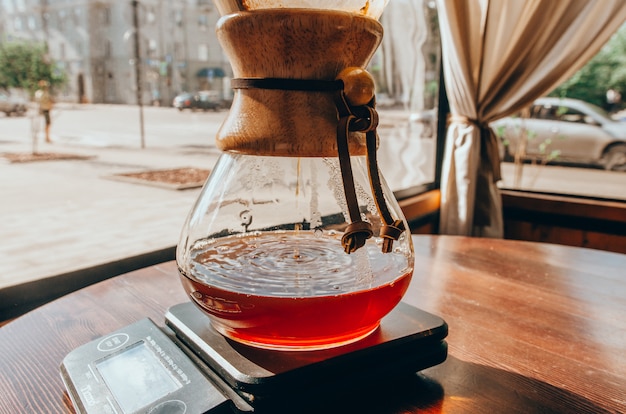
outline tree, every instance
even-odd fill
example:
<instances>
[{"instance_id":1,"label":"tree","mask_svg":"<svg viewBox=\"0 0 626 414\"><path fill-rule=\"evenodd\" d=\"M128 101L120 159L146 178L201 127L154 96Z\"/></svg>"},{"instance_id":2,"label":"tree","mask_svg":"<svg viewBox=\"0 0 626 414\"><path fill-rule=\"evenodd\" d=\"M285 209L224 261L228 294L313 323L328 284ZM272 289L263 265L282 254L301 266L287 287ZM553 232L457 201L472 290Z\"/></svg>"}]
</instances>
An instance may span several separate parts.
<instances>
[{"instance_id":1,"label":"tree","mask_svg":"<svg viewBox=\"0 0 626 414\"><path fill-rule=\"evenodd\" d=\"M23 41L14 42L0 43L0 88L18 88L26 90L32 95L37 88L37 85L40 80L46 80L52 87L64 85L66 78L65 73L47 55L45 45L41 44Z\"/></svg>"},{"instance_id":2,"label":"tree","mask_svg":"<svg viewBox=\"0 0 626 414\"><path fill-rule=\"evenodd\" d=\"M626 23L618 31L600 51L597 55L592 58L581 70L550 93L551 96L577 98L601 106L606 106L606 92L610 89L614 89L626 96Z\"/></svg>"}]
</instances>

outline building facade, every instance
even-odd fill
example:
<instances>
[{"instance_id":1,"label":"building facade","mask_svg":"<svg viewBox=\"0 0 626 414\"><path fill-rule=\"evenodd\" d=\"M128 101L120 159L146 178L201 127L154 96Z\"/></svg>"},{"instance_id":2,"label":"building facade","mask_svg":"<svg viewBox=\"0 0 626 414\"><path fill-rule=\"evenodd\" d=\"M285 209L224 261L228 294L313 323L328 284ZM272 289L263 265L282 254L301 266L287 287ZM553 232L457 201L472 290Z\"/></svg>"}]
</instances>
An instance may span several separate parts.
<instances>
[{"instance_id":1,"label":"building facade","mask_svg":"<svg viewBox=\"0 0 626 414\"><path fill-rule=\"evenodd\" d=\"M127 104L137 103L137 82L135 64L140 64L142 103L169 105L175 95L182 92L208 89L226 91L224 76L230 72L230 66L217 41L214 30L219 14L210 0L141 0L137 1L95 0L1 0L1 41L26 40L44 43L52 60L66 73L68 81L64 89L57 92L57 98L61 101ZM135 36L139 32L139 59L136 59ZM137 26L133 21L136 8Z\"/></svg>"},{"instance_id":2,"label":"building facade","mask_svg":"<svg viewBox=\"0 0 626 414\"><path fill-rule=\"evenodd\" d=\"M136 69L135 64L139 65L142 104L170 105L176 94L201 90L218 90L226 100L232 97L229 80L233 73L215 34L215 26L220 16L212 0L0 0L0 42L22 39L44 43L52 60L66 73L68 81L64 89L56 92L57 99L70 102L134 104L138 102ZM416 110L435 107L436 102L439 68L439 41L435 8L433 0L392 0L380 20L385 28L385 37L369 68L376 80L379 102ZM139 59L136 58L135 37L138 28L139 36ZM135 8L138 20L134 22Z\"/></svg>"}]
</instances>

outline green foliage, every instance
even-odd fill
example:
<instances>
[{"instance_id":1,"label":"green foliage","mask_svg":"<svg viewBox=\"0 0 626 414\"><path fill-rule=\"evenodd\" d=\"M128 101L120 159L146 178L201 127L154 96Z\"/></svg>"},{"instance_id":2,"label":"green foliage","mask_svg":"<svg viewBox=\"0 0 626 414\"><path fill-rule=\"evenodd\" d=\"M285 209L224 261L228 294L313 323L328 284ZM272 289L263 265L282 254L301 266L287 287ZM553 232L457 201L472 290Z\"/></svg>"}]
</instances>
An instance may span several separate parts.
<instances>
[{"instance_id":1,"label":"green foliage","mask_svg":"<svg viewBox=\"0 0 626 414\"><path fill-rule=\"evenodd\" d=\"M624 24L594 58L593 58L573 76L551 92L549 96L576 98L604 107L606 103L606 91L611 88L616 90L626 97L626 24Z\"/></svg>"},{"instance_id":2,"label":"green foliage","mask_svg":"<svg viewBox=\"0 0 626 414\"><path fill-rule=\"evenodd\" d=\"M26 90L33 94L38 87L37 85L40 80L46 80L52 87L64 85L66 78L65 74L47 55L44 45L20 41L18 42L0 43L0 88L18 88Z\"/></svg>"}]
</instances>

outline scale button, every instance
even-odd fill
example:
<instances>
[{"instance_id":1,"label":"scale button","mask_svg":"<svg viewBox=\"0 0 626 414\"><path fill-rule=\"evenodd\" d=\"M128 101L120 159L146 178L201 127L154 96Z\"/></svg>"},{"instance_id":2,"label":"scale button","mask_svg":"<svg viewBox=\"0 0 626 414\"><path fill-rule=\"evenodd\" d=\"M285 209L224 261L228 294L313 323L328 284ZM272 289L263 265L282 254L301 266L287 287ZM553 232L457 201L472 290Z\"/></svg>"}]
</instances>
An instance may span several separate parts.
<instances>
[{"instance_id":1,"label":"scale button","mask_svg":"<svg viewBox=\"0 0 626 414\"><path fill-rule=\"evenodd\" d=\"M170 400L163 402L149 410L148 414L184 414L187 408L185 402L178 400Z\"/></svg>"},{"instance_id":2,"label":"scale button","mask_svg":"<svg viewBox=\"0 0 626 414\"><path fill-rule=\"evenodd\" d=\"M97 345L97 349L102 352L109 352L119 348L123 346L128 342L130 338L128 334L124 333L118 333L109 336L101 340Z\"/></svg>"}]
</instances>

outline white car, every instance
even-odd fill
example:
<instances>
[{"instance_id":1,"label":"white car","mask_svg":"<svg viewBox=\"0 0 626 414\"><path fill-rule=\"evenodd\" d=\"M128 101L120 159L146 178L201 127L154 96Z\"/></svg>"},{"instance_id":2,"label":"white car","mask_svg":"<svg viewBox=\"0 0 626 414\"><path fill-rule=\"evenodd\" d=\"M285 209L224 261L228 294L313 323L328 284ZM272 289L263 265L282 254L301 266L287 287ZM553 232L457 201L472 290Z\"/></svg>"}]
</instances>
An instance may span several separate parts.
<instances>
[{"instance_id":1,"label":"white car","mask_svg":"<svg viewBox=\"0 0 626 414\"><path fill-rule=\"evenodd\" d=\"M26 113L28 104L25 100L6 91L2 90L0 92L0 112L4 112L6 116L10 116L14 114L18 116L22 116Z\"/></svg>"},{"instance_id":2,"label":"white car","mask_svg":"<svg viewBox=\"0 0 626 414\"><path fill-rule=\"evenodd\" d=\"M551 161L599 166L609 170L626 171L626 123L611 119L607 112L598 106L580 100L564 98L540 98L534 102L530 109L530 118L515 116L506 118L493 122L491 126L502 141L503 147L501 155L509 159L516 155L524 159L533 159L547 162Z\"/></svg>"}]
</instances>

